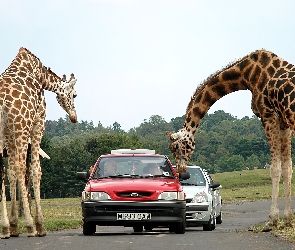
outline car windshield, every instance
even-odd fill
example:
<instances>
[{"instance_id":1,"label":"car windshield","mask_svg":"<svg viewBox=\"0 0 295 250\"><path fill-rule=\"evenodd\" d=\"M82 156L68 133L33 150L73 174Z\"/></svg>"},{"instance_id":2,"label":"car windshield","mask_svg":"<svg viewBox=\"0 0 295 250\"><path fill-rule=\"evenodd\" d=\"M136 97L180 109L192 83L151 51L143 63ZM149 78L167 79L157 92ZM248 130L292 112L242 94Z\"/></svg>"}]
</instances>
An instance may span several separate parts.
<instances>
[{"instance_id":1,"label":"car windshield","mask_svg":"<svg viewBox=\"0 0 295 250\"><path fill-rule=\"evenodd\" d=\"M186 171L190 173L190 178L186 180L182 180L181 183L183 185L189 185L204 186L206 185L206 181L202 172L199 168L187 168Z\"/></svg>"},{"instance_id":2,"label":"car windshield","mask_svg":"<svg viewBox=\"0 0 295 250\"><path fill-rule=\"evenodd\" d=\"M126 156L122 157L118 156L119 157L104 157L97 163L95 167L95 171L92 177L95 178L152 178L156 177L157 178L168 177L175 178L173 173L170 167L169 163L165 157L159 157L137 156L132 156L128 157Z\"/></svg>"}]
</instances>

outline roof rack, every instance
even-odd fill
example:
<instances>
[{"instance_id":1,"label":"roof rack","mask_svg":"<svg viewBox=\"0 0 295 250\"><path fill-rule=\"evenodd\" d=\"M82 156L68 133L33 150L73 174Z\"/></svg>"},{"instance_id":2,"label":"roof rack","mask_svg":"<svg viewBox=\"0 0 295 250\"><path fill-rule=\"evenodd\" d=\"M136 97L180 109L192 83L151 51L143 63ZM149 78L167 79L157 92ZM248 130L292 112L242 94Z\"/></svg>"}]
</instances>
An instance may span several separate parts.
<instances>
[{"instance_id":1,"label":"roof rack","mask_svg":"<svg viewBox=\"0 0 295 250\"><path fill-rule=\"evenodd\" d=\"M155 150L145 149L118 149L114 150L111 150L111 154L155 154Z\"/></svg>"}]
</instances>

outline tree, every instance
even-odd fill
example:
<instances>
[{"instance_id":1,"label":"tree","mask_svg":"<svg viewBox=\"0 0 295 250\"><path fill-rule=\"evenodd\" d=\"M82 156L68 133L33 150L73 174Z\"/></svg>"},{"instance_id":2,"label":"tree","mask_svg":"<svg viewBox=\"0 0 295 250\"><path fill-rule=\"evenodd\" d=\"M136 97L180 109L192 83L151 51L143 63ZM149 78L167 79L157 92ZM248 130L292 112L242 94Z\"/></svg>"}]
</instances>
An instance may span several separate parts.
<instances>
[{"instance_id":1,"label":"tree","mask_svg":"<svg viewBox=\"0 0 295 250\"><path fill-rule=\"evenodd\" d=\"M245 162L246 166L250 168L248 169L254 169L254 167L262 168L262 166L264 166L257 155L253 154L251 156L247 157L247 158Z\"/></svg>"},{"instance_id":2,"label":"tree","mask_svg":"<svg viewBox=\"0 0 295 250\"><path fill-rule=\"evenodd\" d=\"M233 155L229 157L227 156L222 157L220 160L218 160L216 164L217 164L218 170L219 168L221 172L227 172L243 170L245 168L245 164L243 156L239 155Z\"/></svg>"}]
</instances>

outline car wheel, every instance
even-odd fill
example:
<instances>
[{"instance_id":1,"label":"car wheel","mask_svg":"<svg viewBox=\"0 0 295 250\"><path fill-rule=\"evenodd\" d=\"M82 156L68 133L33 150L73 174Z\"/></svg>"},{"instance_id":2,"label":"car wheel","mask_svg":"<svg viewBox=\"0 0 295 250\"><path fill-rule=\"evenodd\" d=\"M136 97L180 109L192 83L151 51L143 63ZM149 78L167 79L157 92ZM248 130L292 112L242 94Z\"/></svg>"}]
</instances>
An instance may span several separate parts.
<instances>
[{"instance_id":1,"label":"car wheel","mask_svg":"<svg viewBox=\"0 0 295 250\"><path fill-rule=\"evenodd\" d=\"M220 213L216 218L216 222L217 224L221 224L222 222L222 211L220 211Z\"/></svg>"},{"instance_id":2,"label":"car wheel","mask_svg":"<svg viewBox=\"0 0 295 250\"><path fill-rule=\"evenodd\" d=\"M181 221L183 222L176 223L175 228L175 233L178 234L183 234L185 233L186 225L185 220Z\"/></svg>"},{"instance_id":3,"label":"car wheel","mask_svg":"<svg viewBox=\"0 0 295 250\"><path fill-rule=\"evenodd\" d=\"M138 226L133 226L134 233L135 232L143 232L143 226L141 225L136 225Z\"/></svg>"},{"instance_id":4,"label":"car wheel","mask_svg":"<svg viewBox=\"0 0 295 250\"><path fill-rule=\"evenodd\" d=\"M83 225L83 234L86 235L93 235L96 231L96 225L92 223L88 222L84 222Z\"/></svg>"},{"instance_id":5,"label":"car wheel","mask_svg":"<svg viewBox=\"0 0 295 250\"><path fill-rule=\"evenodd\" d=\"M216 219L214 215L212 219L212 216L209 221L205 224L203 224L203 231L211 231L215 229L216 225Z\"/></svg>"}]
</instances>

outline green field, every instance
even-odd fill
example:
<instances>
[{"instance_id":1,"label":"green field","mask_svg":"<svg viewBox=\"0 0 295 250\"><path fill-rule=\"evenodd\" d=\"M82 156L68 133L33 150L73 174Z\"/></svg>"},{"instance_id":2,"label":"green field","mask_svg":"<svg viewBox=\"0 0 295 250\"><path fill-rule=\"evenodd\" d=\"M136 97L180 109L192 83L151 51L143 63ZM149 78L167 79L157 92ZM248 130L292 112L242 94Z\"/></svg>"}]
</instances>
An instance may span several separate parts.
<instances>
[{"instance_id":1,"label":"green field","mask_svg":"<svg viewBox=\"0 0 295 250\"><path fill-rule=\"evenodd\" d=\"M267 199L271 199L272 185L269 169L259 169L255 170L247 170L231 172L219 173L214 174L214 180L220 182L222 186L220 192L224 201L241 200L252 200ZM280 187L279 196L283 198L283 183L281 179L280 183ZM295 175L293 175L292 180L292 190L295 190Z\"/></svg>"}]
</instances>

